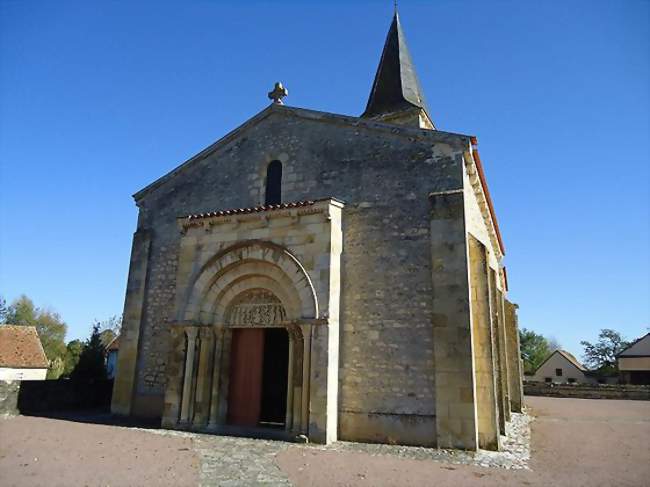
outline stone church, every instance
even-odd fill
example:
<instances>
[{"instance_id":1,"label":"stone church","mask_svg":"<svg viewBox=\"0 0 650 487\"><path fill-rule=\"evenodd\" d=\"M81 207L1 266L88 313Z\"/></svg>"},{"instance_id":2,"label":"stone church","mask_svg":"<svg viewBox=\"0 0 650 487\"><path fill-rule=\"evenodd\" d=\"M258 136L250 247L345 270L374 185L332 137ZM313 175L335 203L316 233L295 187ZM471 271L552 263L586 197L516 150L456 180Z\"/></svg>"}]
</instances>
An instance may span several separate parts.
<instances>
[{"instance_id":1,"label":"stone church","mask_svg":"<svg viewBox=\"0 0 650 487\"><path fill-rule=\"evenodd\" d=\"M399 17L394 13L365 111L360 117L327 113L287 106L282 102L288 91L279 83L270 94L271 104L248 121L133 196L140 213L133 241L112 410L116 414L160 418L166 428L324 443L341 440L467 449L498 449L511 411L521 411L522 395L516 307L506 299L507 279L503 265L504 247L474 136L439 131L433 122L406 43Z\"/></svg>"}]
</instances>

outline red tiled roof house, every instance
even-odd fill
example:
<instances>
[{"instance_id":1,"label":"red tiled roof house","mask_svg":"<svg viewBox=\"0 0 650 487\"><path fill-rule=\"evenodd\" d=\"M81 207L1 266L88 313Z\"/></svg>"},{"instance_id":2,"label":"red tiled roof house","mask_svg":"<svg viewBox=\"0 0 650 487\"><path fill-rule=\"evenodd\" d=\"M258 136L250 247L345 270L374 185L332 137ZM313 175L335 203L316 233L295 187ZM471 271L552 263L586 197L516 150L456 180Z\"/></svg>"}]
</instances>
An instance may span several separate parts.
<instances>
[{"instance_id":1,"label":"red tiled roof house","mask_svg":"<svg viewBox=\"0 0 650 487\"><path fill-rule=\"evenodd\" d=\"M0 380L8 381L19 380L45 380L49 364L35 327L29 326L0 325Z\"/></svg>"}]
</instances>

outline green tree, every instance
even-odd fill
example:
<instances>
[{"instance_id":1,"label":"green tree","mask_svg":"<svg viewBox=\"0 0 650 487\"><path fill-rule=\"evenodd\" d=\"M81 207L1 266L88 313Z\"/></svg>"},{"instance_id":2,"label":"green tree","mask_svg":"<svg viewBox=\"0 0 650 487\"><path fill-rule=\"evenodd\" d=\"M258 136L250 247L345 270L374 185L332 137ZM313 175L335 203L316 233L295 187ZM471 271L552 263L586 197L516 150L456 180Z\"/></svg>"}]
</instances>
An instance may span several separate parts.
<instances>
[{"instance_id":1,"label":"green tree","mask_svg":"<svg viewBox=\"0 0 650 487\"><path fill-rule=\"evenodd\" d=\"M102 341L100 328L101 324L98 322L94 322L90 338L85 342L77 364L74 368L71 374L71 379L82 382L97 380L106 379L105 358L105 347Z\"/></svg>"},{"instance_id":2,"label":"green tree","mask_svg":"<svg viewBox=\"0 0 650 487\"><path fill-rule=\"evenodd\" d=\"M66 352L64 360L64 369L63 374L65 377L69 377L79 361L79 359L84 347L84 343L80 340L73 340L67 343Z\"/></svg>"},{"instance_id":3,"label":"green tree","mask_svg":"<svg viewBox=\"0 0 650 487\"><path fill-rule=\"evenodd\" d=\"M533 373L552 351L548 339L543 336L525 328L519 329L520 341L520 347L522 359L524 363L524 371Z\"/></svg>"},{"instance_id":4,"label":"green tree","mask_svg":"<svg viewBox=\"0 0 650 487\"><path fill-rule=\"evenodd\" d=\"M617 371L617 366L616 355L629 346L629 342L624 339L619 332L612 329L601 329L597 342L593 343L586 341L580 342L584 349L583 357L586 365L593 369L604 371Z\"/></svg>"},{"instance_id":5,"label":"green tree","mask_svg":"<svg viewBox=\"0 0 650 487\"><path fill-rule=\"evenodd\" d=\"M47 379L57 379L63 371L66 348L64 340L67 329L67 325L63 321L58 313L48 309L43 309L36 307L31 299L24 295L22 295L9 306L6 313L6 323L15 325L26 326L35 326L47 357L50 362Z\"/></svg>"},{"instance_id":6,"label":"green tree","mask_svg":"<svg viewBox=\"0 0 650 487\"><path fill-rule=\"evenodd\" d=\"M6 301L4 297L0 296L0 324L4 324L5 323L8 310L6 305Z\"/></svg>"}]
</instances>

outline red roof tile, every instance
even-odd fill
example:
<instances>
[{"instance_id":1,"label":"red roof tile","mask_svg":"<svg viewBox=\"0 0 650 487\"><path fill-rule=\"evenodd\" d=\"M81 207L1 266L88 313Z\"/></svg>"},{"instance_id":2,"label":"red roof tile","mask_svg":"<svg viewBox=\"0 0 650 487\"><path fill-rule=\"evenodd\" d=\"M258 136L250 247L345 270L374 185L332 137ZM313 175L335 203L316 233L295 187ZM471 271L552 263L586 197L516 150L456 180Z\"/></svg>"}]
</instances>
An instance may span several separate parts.
<instances>
[{"instance_id":1,"label":"red roof tile","mask_svg":"<svg viewBox=\"0 0 650 487\"><path fill-rule=\"evenodd\" d=\"M39 337L35 327L28 326L0 325L0 367L23 368L47 368L49 364L45 354Z\"/></svg>"},{"instance_id":2,"label":"red roof tile","mask_svg":"<svg viewBox=\"0 0 650 487\"><path fill-rule=\"evenodd\" d=\"M254 207L233 209L209 212L190 215L184 218L191 220L204 218L235 215L242 214L247 214L268 211L294 208L310 206L314 205L317 201L324 201L332 198L324 198L326 199L300 201L294 202L284 203L273 205L262 205Z\"/></svg>"}]
</instances>

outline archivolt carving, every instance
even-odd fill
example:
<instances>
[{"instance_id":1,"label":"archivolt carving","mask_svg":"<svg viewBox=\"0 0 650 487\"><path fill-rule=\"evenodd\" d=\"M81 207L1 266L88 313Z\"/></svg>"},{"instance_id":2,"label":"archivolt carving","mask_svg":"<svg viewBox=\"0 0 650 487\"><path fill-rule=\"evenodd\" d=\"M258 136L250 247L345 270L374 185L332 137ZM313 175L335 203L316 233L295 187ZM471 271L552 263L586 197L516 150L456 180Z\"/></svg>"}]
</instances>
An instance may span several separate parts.
<instances>
[{"instance_id":1,"label":"archivolt carving","mask_svg":"<svg viewBox=\"0 0 650 487\"><path fill-rule=\"evenodd\" d=\"M227 308L243 293L254 289L266 290L282 302L282 319L318 318L318 305L315 291L309 276L301 264L287 249L268 242L254 241L235 245L219 253L207 262L192 280L187 292L185 304L179 311L179 320L194 320L205 324L220 323L231 320L259 319L264 321L263 315L281 313L277 307L273 308L267 303L266 310L242 306L235 316L230 316Z\"/></svg>"}]
</instances>

